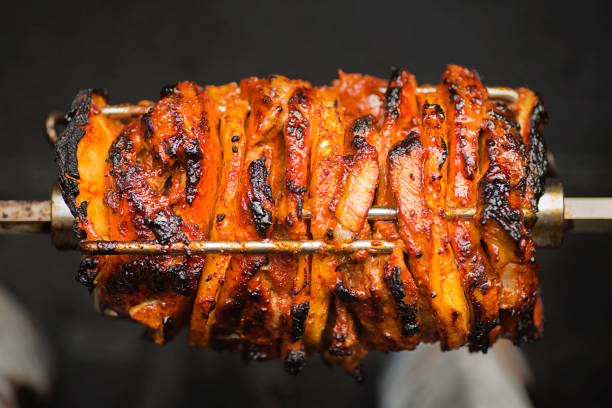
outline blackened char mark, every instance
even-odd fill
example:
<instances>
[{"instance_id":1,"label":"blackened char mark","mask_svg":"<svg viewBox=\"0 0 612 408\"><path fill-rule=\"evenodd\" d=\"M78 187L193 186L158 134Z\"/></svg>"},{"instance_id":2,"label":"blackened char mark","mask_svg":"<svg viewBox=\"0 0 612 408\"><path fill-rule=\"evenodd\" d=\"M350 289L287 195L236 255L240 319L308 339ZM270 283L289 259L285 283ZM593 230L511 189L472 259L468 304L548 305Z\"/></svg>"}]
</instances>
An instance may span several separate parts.
<instances>
[{"instance_id":1,"label":"blackened char mark","mask_svg":"<svg viewBox=\"0 0 612 408\"><path fill-rule=\"evenodd\" d=\"M440 123L444 122L446 118L443 108L438 104L430 104L426 101L423 106L422 111L424 117L426 121L430 121L437 125L437 129L440 129ZM441 145L439 146L441 154L438 164L438 169L441 170L445 164L448 154L448 149L444 138L441 138L440 141Z\"/></svg>"},{"instance_id":2,"label":"blackened char mark","mask_svg":"<svg viewBox=\"0 0 612 408\"><path fill-rule=\"evenodd\" d=\"M306 355L305 351L301 350L289 350L285 358L284 363L284 367L286 371L290 374L295 376L301 372L305 364L306 360Z\"/></svg>"},{"instance_id":3,"label":"blackened char mark","mask_svg":"<svg viewBox=\"0 0 612 408\"><path fill-rule=\"evenodd\" d=\"M329 354L336 357L340 357L349 356L353 354L352 350L337 346L330 346L328 350Z\"/></svg>"},{"instance_id":4,"label":"blackened char mark","mask_svg":"<svg viewBox=\"0 0 612 408\"><path fill-rule=\"evenodd\" d=\"M414 149L421 147L421 144L418 138L418 134L412 130L405 139L395 144L393 148L389 151L388 155L390 163L396 162L399 157L410 154Z\"/></svg>"},{"instance_id":5,"label":"blackened char mark","mask_svg":"<svg viewBox=\"0 0 612 408\"><path fill-rule=\"evenodd\" d=\"M535 324L533 317L534 313L536 293L530 297L530 301L526 302L521 311L518 319L517 334L517 345L525 344L533 341L538 338L538 329Z\"/></svg>"},{"instance_id":6,"label":"blackened char mark","mask_svg":"<svg viewBox=\"0 0 612 408\"><path fill-rule=\"evenodd\" d=\"M180 90L178 88L177 83L173 84L171 84L163 86L160 91L160 98L163 98L171 96L180 94Z\"/></svg>"},{"instance_id":7,"label":"blackened char mark","mask_svg":"<svg viewBox=\"0 0 612 408\"><path fill-rule=\"evenodd\" d=\"M536 203L543 191L544 187L544 177L548 168L548 163L546 153L547 150L543 134L543 131L548 121L548 115L541 100L538 100L532 111L530 118L530 130L529 137L530 141L529 162L529 166L530 170L528 175L527 182L531 187L534 194L533 199Z\"/></svg>"},{"instance_id":8,"label":"blackened char mark","mask_svg":"<svg viewBox=\"0 0 612 408\"><path fill-rule=\"evenodd\" d=\"M73 223L72 229L74 234L77 239L82 240L87 238L87 234L84 230L80 229L79 224L77 221L78 219L82 220L86 220L87 215L88 201L83 201L77 208L76 214L78 214L78 217L75 217L75 221Z\"/></svg>"},{"instance_id":9,"label":"blackened char mark","mask_svg":"<svg viewBox=\"0 0 612 408\"><path fill-rule=\"evenodd\" d=\"M304 140L305 132L309 125L310 125L308 120L297 107L307 104L309 101L304 94L303 89L298 89L290 99L289 101L290 109L288 113L286 129L287 134L298 140Z\"/></svg>"},{"instance_id":10,"label":"blackened char mark","mask_svg":"<svg viewBox=\"0 0 612 408\"><path fill-rule=\"evenodd\" d=\"M375 123L376 119L371 115L367 115L356 119L350 128L350 133L352 137L351 143L352 147L355 151L354 155L348 155L343 157L349 163L354 163L354 161L358 161L365 157L376 155L376 149L368 143L368 139L376 129Z\"/></svg>"},{"instance_id":11,"label":"blackened char mark","mask_svg":"<svg viewBox=\"0 0 612 408\"><path fill-rule=\"evenodd\" d=\"M291 192L295 197L296 202L297 206L297 216L298 220L301 220L303 215L303 208L304 196L307 191L307 188L303 186L295 186L291 180L287 180L286 183L287 190ZM292 221L290 218L288 223L291 227Z\"/></svg>"},{"instance_id":12,"label":"blackened char mark","mask_svg":"<svg viewBox=\"0 0 612 408\"><path fill-rule=\"evenodd\" d=\"M397 119L399 116L399 110L398 110L400 102L400 95L402 88L401 86L394 86L396 87L391 87L387 89L385 96L385 110L386 116L390 116L393 119Z\"/></svg>"},{"instance_id":13,"label":"blackened char mark","mask_svg":"<svg viewBox=\"0 0 612 408\"><path fill-rule=\"evenodd\" d=\"M251 187L248 192L249 206L255 225L255 229L262 238L266 238L266 232L273 222L273 218L272 213L269 209L273 204L272 192L271 187L267 179L270 173L265 166L265 156L262 156L260 159L254 160L249 164L248 170Z\"/></svg>"},{"instance_id":14,"label":"blackened char mark","mask_svg":"<svg viewBox=\"0 0 612 408\"><path fill-rule=\"evenodd\" d=\"M438 165L439 170L441 170L443 166L446 161L448 154L448 148L444 139L441 139L441 146L442 156Z\"/></svg>"},{"instance_id":15,"label":"blackened char mark","mask_svg":"<svg viewBox=\"0 0 612 408\"><path fill-rule=\"evenodd\" d=\"M304 301L303 303L297 304L292 305L291 309L292 327L292 336L294 342L302 338L304 334L305 328L305 322L308 315L309 309L309 301Z\"/></svg>"},{"instance_id":16,"label":"blackened char mark","mask_svg":"<svg viewBox=\"0 0 612 408\"><path fill-rule=\"evenodd\" d=\"M83 200L77 209L77 213L84 219L88 216L87 215L88 202Z\"/></svg>"},{"instance_id":17,"label":"blackened char mark","mask_svg":"<svg viewBox=\"0 0 612 408\"><path fill-rule=\"evenodd\" d=\"M375 118L371 115L366 115L355 120L350 129L350 131L354 138L353 143L355 149L359 150L362 145L366 142L366 137L374 130L374 126Z\"/></svg>"},{"instance_id":18,"label":"blackened char mark","mask_svg":"<svg viewBox=\"0 0 612 408\"><path fill-rule=\"evenodd\" d=\"M400 314L401 325L401 332L403 336L410 337L415 335L419 332L418 313L416 298L414 300L411 304L407 304L404 300L406 295L401 278L401 267L397 266L391 268L386 265L385 270L384 279L391 294L396 303L396 307Z\"/></svg>"},{"instance_id":19,"label":"blackened char mark","mask_svg":"<svg viewBox=\"0 0 612 408\"><path fill-rule=\"evenodd\" d=\"M181 217L170 213L168 211L160 210L155 214L155 218L147 220L148 226L154 234L158 242L163 245L167 245L173 242L180 241L184 241L185 237L180 228L183 222Z\"/></svg>"},{"instance_id":20,"label":"blackened char mark","mask_svg":"<svg viewBox=\"0 0 612 408\"><path fill-rule=\"evenodd\" d=\"M487 352L490 345L489 333L500 323L499 317L492 321L485 318L482 304L475 299L471 299L471 304L473 319L472 328L468 336L469 349L471 352L475 352L479 351L483 353Z\"/></svg>"},{"instance_id":21,"label":"blackened char mark","mask_svg":"<svg viewBox=\"0 0 612 408\"><path fill-rule=\"evenodd\" d=\"M147 197L155 197L159 195L146 181L142 165L133 162L124 153L133 151L134 145L128 134L122 132L112 144L109 150L110 174L115 180L116 192L124 197L132 204L134 211L134 223L145 225L152 231L159 243L165 245L179 241L186 242L186 238L181 229L183 222L181 217L174 215L169 209L159 210L152 215L147 209L152 204Z\"/></svg>"},{"instance_id":22,"label":"blackened char mark","mask_svg":"<svg viewBox=\"0 0 612 408\"><path fill-rule=\"evenodd\" d=\"M187 262L181 262L183 263L174 264L167 267L166 273L169 279L169 288L176 293L187 296L193 293L197 285L197 281L194 282L194 277L199 276L199 273L191 268L188 268Z\"/></svg>"},{"instance_id":23,"label":"blackened char mark","mask_svg":"<svg viewBox=\"0 0 612 408\"><path fill-rule=\"evenodd\" d=\"M200 161L188 160L186 164L186 173L187 177L186 184L186 202L190 205L192 204L196 196L198 191L197 186L200 180L201 176L202 169Z\"/></svg>"},{"instance_id":24,"label":"blackened char mark","mask_svg":"<svg viewBox=\"0 0 612 408\"><path fill-rule=\"evenodd\" d=\"M441 122L445 120L445 114L443 108L438 104L430 104L426 101L423 106L422 111L423 109L423 115L431 115L437 122Z\"/></svg>"},{"instance_id":25,"label":"blackened char mark","mask_svg":"<svg viewBox=\"0 0 612 408\"><path fill-rule=\"evenodd\" d=\"M202 173L202 167L201 162L203 155L198 143L198 139L190 139L190 143L185 148L185 152L187 160L185 165L186 169L186 202L191 205L198 193L197 186L200 181Z\"/></svg>"},{"instance_id":26,"label":"blackened char mark","mask_svg":"<svg viewBox=\"0 0 612 408\"><path fill-rule=\"evenodd\" d=\"M338 297L342 301L347 304L352 304L359 300L359 296L355 291L351 290L345 285L343 281L339 280L336 284L334 292Z\"/></svg>"},{"instance_id":27,"label":"blackened char mark","mask_svg":"<svg viewBox=\"0 0 612 408\"><path fill-rule=\"evenodd\" d=\"M235 289L227 298L222 300L217 305L218 309L217 321L222 323L224 328L232 328L232 330L241 324L242 313L247 302L247 298L257 299L259 293L247 290L248 283L252 278L259 271L261 267L265 265L269 262L267 257L262 255L250 255L246 256L233 258L231 262L238 262L240 270L240 277Z\"/></svg>"},{"instance_id":28,"label":"blackened char mark","mask_svg":"<svg viewBox=\"0 0 612 408\"><path fill-rule=\"evenodd\" d=\"M513 343L518 346L529 343L535 340L540 339L542 335L541 331L541 327L537 327L533 319L536 302L537 293L533 292L523 303L520 308L518 308L511 310L500 310L500 316L501 320L511 321L515 322L516 337L512 338Z\"/></svg>"},{"instance_id":29,"label":"blackened char mark","mask_svg":"<svg viewBox=\"0 0 612 408\"><path fill-rule=\"evenodd\" d=\"M487 114L487 118L484 122L484 131L495 133L497 137L488 138L485 146L489 160L489 165L481 181L482 193L484 204L481 222L484 226L488 220L495 220L508 234L517 246L523 237L523 218L522 211L511 206L508 197L517 190L524 191L525 180L517 180L515 174L508 174L499 158L503 160L503 151L512 151L521 157L526 163L525 152L525 147L520 137L520 126L514 119L512 112L504 104L497 104Z\"/></svg>"},{"instance_id":30,"label":"blackened char mark","mask_svg":"<svg viewBox=\"0 0 612 408\"><path fill-rule=\"evenodd\" d=\"M144 138L146 139L150 139L153 135L155 131L155 127L151 118L151 113L149 112L145 114L144 114L141 119L141 123L144 130Z\"/></svg>"},{"instance_id":31,"label":"blackened char mark","mask_svg":"<svg viewBox=\"0 0 612 408\"><path fill-rule=\"evenodd\" d=\"M520 127L519 123L515 120L514 115L507 107L507 106L501 103L497 103L494 108L488 112L488 116L493 119L501 123L508 128L518 132L520 131ZM513 136L514 138L518 140L518 134Z\"/></svg>"},{"instance_id":32,"label":"blackened char mark","mask_svg":"<svg viewBox=\"0 0 612 408\"><path fill-rule=\"evenodd\" d=\"M55 156L58 172L59 184L63 197L71 211L74 217L79 217L76 204L76 198L79 194L78 181L81 178L78 170L78 163L77 152L78 144L85 134L85 130L81 128L89 123L89 116L92 97L95 93L105 98L108 97L105 90L92 89L80 90L73 101L69 110L65 115L66 127L59 136L55 146Z\"/></svg>"},{"instance_id":33,"label":"blackened char mark","mask_svg":"<svg viewBox=\"0 0 612 408\"><path fill-rule=\"evenodd\" d=\"M188 134L182 110L172 103L168 104L170 108L169 112L172 119L174 130L174 132L172 136L162 141L162 146L169 157L177 159L181 151L185 151L186 155L189 148L192 152L192 154L197 154L197 141L190 138ZM176 98L180 98L180 94L177 94ZM195 141L195 147L192 145Z\"/></svg>"},{"instance_id":34,"label":"blackened char mark","mask_svg":"<svg viewBox=\"0 0 612 408\"><path fill-rule=\"evenodd\" d=\"M393 84L397 82L401 77L402 72L403 70L393 66L391 68L391 74L389 78L389 84Z\"/></svg>"},{"instance_id":35,"label":"blackened char mark","mask_svg":"<svg viewBox=\"0 0 612 408\"><path fill-rule=\"evenodd\" d=\"M296 167L300 166L300 158L310 148L304 143L309 143L305 139L309 128L311 125L308 119L300 109L303 109L312 103L311 99L306 96L303 89L299 87L289 100L288 104L289 108L286 121L285 132L289 139L287 142L288 147L287 158L289 163L287 165L286 185L287 189L294 197L298 220L302 220L304 198L307 188L299 184L299 180L295 180L300 176L294 173L299 170Z\"/></svg>"},{"instance_id":36,"label":"blackened char mark","mask_svg":"<svg viewBox=\"0 0 612 408\"><path fill-rule=\"evenodd\" d=\"M169 291L186 296L193 294L196 289L203 264L203 259L197 256L181 259L180 263L174 263L170 256L158 256L154 257L141 257L116 265L117 270L110 271L104 283L105 288L109 293L122 294L132 294L139 293L141 287L144 287L155 293L161 293Z\"/></svg>"},{"instance_id":37,"label":"blackened char mark","mask_svg":"<svg viewBox=\"0 0 612 408\"><path fill-rule=\"evenodd\" d=\"M484 226L488 220L495 220L509 235L514 242L518 244L523 237L522 226L522 215L520 210L512 209L507 198L511 191L509 181L505 180L493 180L486 181L483 190L484 207L481 222Z\"/></svg>"},{"instance_id":38,"label":"blackened char mark","mask_svg":"<svg viewBox=\"0 0 612 408\"><path fill-rule=\"evenodd\" d=\"M118 177L122 174L121 170L125 168L135 167L137 166L132 166L125 156L124 152L131 152L133 148L133 142L123 131L113 142L109 150L108 158L111 166L110 171L112 177ZM126 183L123 187L127 187ZM121 180L124 181L131 181L129 180Z\"/></svg>"},{"instance_id":39,"label":"blackened char mark","mask_svg":"<svg viewBox=\"0 0 612 408\"><path fill-rule=\"evenodd\" d=\"M83 257L80 264L75 280L87 288L91 294L96 285L94 282L99 272L99 259L97 258Z\"/></svg>"}]
</instances>

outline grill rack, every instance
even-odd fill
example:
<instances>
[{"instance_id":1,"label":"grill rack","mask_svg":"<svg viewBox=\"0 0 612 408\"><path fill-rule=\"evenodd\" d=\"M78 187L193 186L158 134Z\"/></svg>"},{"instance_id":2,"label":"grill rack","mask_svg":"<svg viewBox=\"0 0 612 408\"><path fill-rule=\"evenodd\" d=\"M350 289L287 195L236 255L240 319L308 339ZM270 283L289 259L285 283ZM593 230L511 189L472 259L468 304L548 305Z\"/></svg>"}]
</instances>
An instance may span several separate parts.
<instances>
[{"instance_id":1,"label":"grill rack","mask_svg":"<svg viewBox=\"0 0 612 408\"><path fill-rule=\"evenodd\" d=\"M383 240L359 240L342 244L331 244L320 240L286 241L264 239L257 241L199 241L181 242L165 245L152 241L76 241L73 231L74 220L56 184L53 189L50 201L0 201L0 234L27 234L50 233L54 245L59 249L76 249L85 254L110 255L132 254L153 255L221 253L319 253L342 254L365 251L375 254L392 252L395 243ZM548 151L550 167L544 193L539 200L537 214L525 209L523 215L534 223L532 234L536 245L540 247L560 247L564 233L569 231L584 232L612 232L612 198L580 198L564 197L562 184L556 177L556 166L552 154ZM102 109L103 114L120 119L124 119L148 113L152 105L144 103L137 105L124 104L108 106ZM64 112L57 111L49 114L45 122L45 128L48 141L54 146L59 133L58 128L64 119ZM515 102L519 95L514 89L505 87L488 87L489 99ZM390 221L398 219L396 208L372 207L367 216L367 220ZM476 208L459 209L447 209L447 219L459 218L474 218ZM417 93L430 93L436 90L432 85L417 88ZM310 218L310 213L305 213L304 218Z\"/></svg>"}]
</instances>

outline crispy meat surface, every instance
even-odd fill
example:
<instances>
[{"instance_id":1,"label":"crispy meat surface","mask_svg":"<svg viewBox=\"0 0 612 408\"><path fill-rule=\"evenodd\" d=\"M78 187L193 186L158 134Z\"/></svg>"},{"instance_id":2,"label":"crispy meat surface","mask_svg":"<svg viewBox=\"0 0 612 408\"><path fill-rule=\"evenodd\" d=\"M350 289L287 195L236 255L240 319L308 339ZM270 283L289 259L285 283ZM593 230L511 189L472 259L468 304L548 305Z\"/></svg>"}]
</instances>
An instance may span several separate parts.
<instances>
[{"instance_id":1,"label":"crispy meat surface","mask_svg":"<svg viewBox=\"0 0 612 408\"><path fill-rule=\"evenodd\" d=\"M543 318L535 249L525 212L536 212L547 164L543 132L547 116L540 98L528 88L517 89L518 99L510 105L490 100L475 71L450 64L433 92L419 92L415 77L405 70L394 70L389 80L341 71L331 86L318 86L277 75L204 88L190 81L164 87L157 102L141 102L147 113L129 120L114 119L101 113L108 104L104 90L84 90L77 95L66 117L68 125L55 146L60 186L75 219L75 230L81 239L93 240L142 240L168 244L198 240L322 240L336 245L358 239L385 240L395 244L391 254L376 255L361 251L349 255L309 254L220 254L83 256L76 279L95 293L99 309L107 315L140 321L154 341L162 344L188 325L190 346L232 349L248 360L281 359L288 373L297 374L316 351L326 363L341 365L358 380L365 378L360 360L373 350L390 351L413 349L421 342L439 342L443 350L469 345L471 351L486 351L500 335L519 344L542 337ZM371 206L398 208L398 221L367 221ZM457 213L472 210L474 218L457 217Z\"/></svg>"},{"instance_id":2,"label":"crispy meat surface","mask_svg":"<svg viewBox=\"0 0 612 408\"><path fill-rule=\"evenodd\" d=\"M536 271L535 247L526 225L523 214L523 206L527 200L525 196L528 164L527 154L520 133L520 126L514 119L514 114L503 104L488 103L486 119L483 124L483 136L481 140L482 160L484 175L481 180L477 218L482 227L482 236L493 266L501 280L501 289L499 297L501 320L505 335L518 344L538 336L541 329L534 317L539 282Z\"/></svg>"},{"instance_id":3,"label":"crispy meat surface","mask_svg":"<svg viewBox=\"0 0 612 408\"><path fill-rule=\"evenodd\" d=\"M469 208L475 209L478 197L479 169L479 142L480 130L488 95L477 74L473 71L461 66L449 65L443 74L440 87L448 122L448 178L446 200L447 213L455 209ZM499 280L491 266L481 242L481 233L475 220L456 217L448 222L451 244L463 282L465 294L470 306L471 313L469 335L470 349L486 351L490 341L490 334L498 324L499 314L499 303L498 298Z\"/></svg>"}]
</instances>

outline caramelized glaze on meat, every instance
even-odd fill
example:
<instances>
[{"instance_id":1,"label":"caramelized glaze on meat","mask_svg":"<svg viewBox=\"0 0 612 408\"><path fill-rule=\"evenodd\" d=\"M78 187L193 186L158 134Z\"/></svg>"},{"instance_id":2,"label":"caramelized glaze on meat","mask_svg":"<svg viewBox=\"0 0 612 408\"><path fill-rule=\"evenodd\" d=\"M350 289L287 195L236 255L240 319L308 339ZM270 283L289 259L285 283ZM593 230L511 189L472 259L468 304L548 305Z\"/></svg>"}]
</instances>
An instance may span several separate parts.
<instances>
[{"instance_id":1,"label":"caramelized glaze on meat","mask_svg":"<svg viewBox=\"0 0 612 408\"><path fill-rule=\"evenodd\" d=\"M471 351L485 351L500 335L520 344L541 337L543 320L535 249L525 211L536 212L547 164L543 136L546 114L539 96L525 88L518 89L518 100L509 105L490 100L476 72L452 64L445 69L440 84L428 93L418 91L416 79L406 70L393 70L390 80L340 71L332 86L315 87L307 82L276 75L203 88L190 81L164 87L157 102L140 102L149 112L123 122L100 113L108 104L103 90L80 91L66 116L68 123L56 146L60 185L80 238L91 240L143 240L166 244L199 240L322 240L336 245L358 239L383 240L395 243L391 254L375 255L362 250L352 254L219 254L83 256L76 279L95 292L98 306L107 315L131 318L144 324L153 340L162 344L188 324L190 346L232 349L248 360L282 359L288 373L298 374L315 351L328 363L341 365L359 381L365 377L359 361L372 350L393 351L415 348L419 342L439 341L443 350L469 345ZM398 221L366 221L371 206L398 208ZM473 211L473 219L457 216L461 211Z\"/></svg>"},{"instance_id":2,"label":"caramelized glaze on meat","mask_svg":"<svg viewBox=\"0 0 612 408\"><path fill-rule=\"evenodd\" d=\"M474 209L477 203L479 176L479 138L487 97L487 91L480 81L476 73L464 67L451 65L443 73L440 87L449 126L448 141L448 178L446 202L447 213L455 209L467 208ZM487 350L491 331L498 325L499 313L498 289L499 283L481 244L481 234L475 220L456 217L448 223L452 247L462 277L465 294L470 304L471 311L469 341L471 350Z\"/></svg>"}]
</instances>

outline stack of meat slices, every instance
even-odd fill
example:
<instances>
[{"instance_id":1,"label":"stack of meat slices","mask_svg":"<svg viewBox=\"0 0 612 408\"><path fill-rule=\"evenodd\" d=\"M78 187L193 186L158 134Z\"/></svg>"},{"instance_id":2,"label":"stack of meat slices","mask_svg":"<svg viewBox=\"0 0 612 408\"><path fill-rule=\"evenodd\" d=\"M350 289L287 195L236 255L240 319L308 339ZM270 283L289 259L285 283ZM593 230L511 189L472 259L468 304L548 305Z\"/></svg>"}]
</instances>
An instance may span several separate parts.
<instances>
[{"instance_id":1,"label":"stack of meat slices","mask_svg":"<svg viewBox=\"0 0 612 408\"><path fill-rule=\"evenodd\" d=\"M323 240L339 244L358 239L389 240L397 245L390 255L374 255L362 251L350 255L300 254L176 256L84 256L76 278L96 294L97 304L105 314L130 318L145 324L152 339L161 344L188 325L190 344L197 347L231 348L251 360L281 358L289 372L298 373L312 352L318 351L326 362L340 364L357 378L362 376L359 361L371 350L392 351L415 348L421 342L439 342L444 350L468 345L471 350L485 351L501 335L518 344L541 337L542 314L534 246L524 211L536 211L547 163L542 135L546 117L541 100L529 89L518 89L519 99L510 106L491 100L474 70L448 65L435 92L419 93L415 78L406 71L394 70L388 82L368 75L340 73L332 86L314 87L307 82L274 76L203 88L190 81L162 88L159 102L140 102L149 112L125 122L101 114L108 101L102 90L80 91L67 116L69 122L56 147L61 189L76 219L78 233L87 240L146 240L167 244L197 240ZM370 206L398 207L398 222L365 220ZM451 216L459 210L475 210L474 219Z\"/></svg>"}]
</instances>

